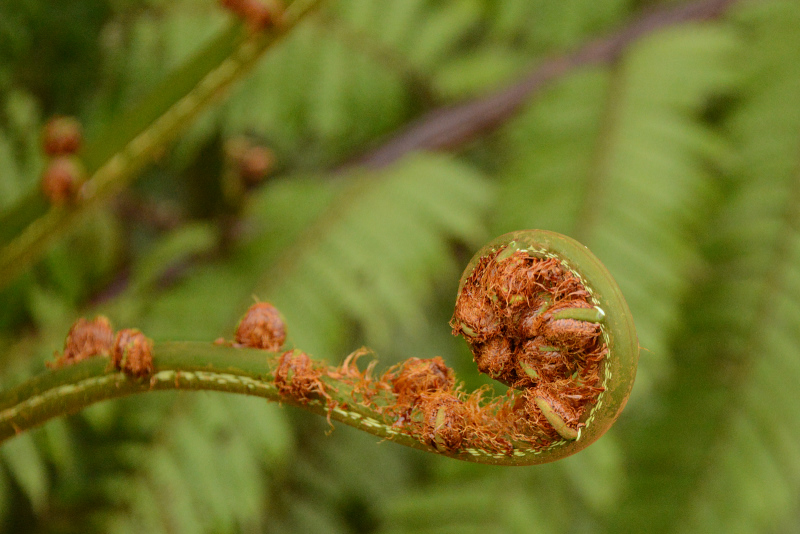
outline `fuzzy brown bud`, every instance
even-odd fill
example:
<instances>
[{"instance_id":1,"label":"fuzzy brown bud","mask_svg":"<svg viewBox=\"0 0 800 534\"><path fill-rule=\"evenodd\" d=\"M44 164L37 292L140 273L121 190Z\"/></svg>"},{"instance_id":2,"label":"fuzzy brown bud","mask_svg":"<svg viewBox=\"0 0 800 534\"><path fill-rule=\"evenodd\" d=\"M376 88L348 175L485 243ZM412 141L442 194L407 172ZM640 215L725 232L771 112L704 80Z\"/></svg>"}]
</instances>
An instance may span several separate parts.
<instances>
[{"instance_id":1,"label":"fuzzy brown bud","mask_svg":"<svg viewBox=\"0 0 800 534\"><path fill-rule=\"evenodd\" d=\"M51 156L75 154L81 147L82 141L82 129L80 123L73 117L56 116L50 119L44 127L42 133L42 146L45 153Z\"/></svg>"},{"instance_id":2,"label":"fuzzy brown bud","mask_svg":"<svg viewBox=\"0 0 800 534\"><path fill-rule=\"evenodd\" d=\"M448 391L453 388L455 381L453 371L446 366L442 358L437 356L431 359L410 358L402 363L399 369L388 371L386 378L392 385L392 390L396 393L401 404L413 404L424 393L430 393L438 391Z\"/></svg>"},{"instance_id":3,"label":"fuzzy brown bud","mask_svg":"<svg viewBox=\"0 0 800 534\"><path fill-rule=\"evenodd\" d=\"M86 173L80 161L72 156L55 156L49 163L42 175L41 182L42 193L55 205L61 205L71 202L75 199L80 188L85 179Z\"/></svg>"},{"instance_id":4,"label":"fuzzy brown bud","mask_svg":"<svg viewBox=\"0 0 800 534\"><path fill-rule=\"evenodd\" d=\"M113 348L112 361L115 368L130 376L137 377L145 377L153 373L152 342L142 332L137 329L123 329L117 333Z\"/></svg>"},{"instance_id":5,"label":"fuzzy brown bud","mask_svg":"<svg viewBox=\"0 0 800 534\"><path fill-rule=\"evenodd\" d=\"M265 302L258 302L250 307L237 326L235 334L235 341L242 346L266 350L274 352L279 350L286 338L286 326L278 310L272 304Z\"/></svg>"},{"instance_id":6,"label":"fuzzy brown bud","mask_svg":"<svg viewBox=\"0 0 800 534\"><path fill-rule=\"evenodd\" d=\"M285 352L279 359L277 368L275 372L275 384L282 395L302 401L306 401L316 396L327 396L323 384L320 379L323 371L315 367L311 358L304 352L297 350Z\"/></svg>"},{"instance_id":7,"label":"fuzzy brown bud","mask_svg":"<svg viewBox=\"0 0 800 534\"><path fill-rule=\"evenodd\" d=\"M465 436L466 426L465 404L453 394L442 392L423 395L418 406L423 415L423 437L428 444L441 451L453 451L458 449L462 444Z\"/></svg>"},{"instance_id":8,"label":"fuzzy brown bud","mask_svg":"<svg viewBox=\"0 0 800 534\"><path fill-rule=\"evenodd\" d=\"M500 378L508 375L508 367L513 365L514 355L511 348L511 344L508 338L499 336L495 336L475 349L475 359L477 364L478 370L494 378Z\"/></svg>"},{"instance_id":9,"label":"fuzzy brown bud","mask_svg":"<svg viewBox=\"0 0 800 534\"><path fill-rule=\"evenodd\" d=\"M71 327L66 338L63 353L51 366L56 367L73 364L94 356L110 356L113 347L114 336L110 321L105 316L99 316L89 322L83 318L78 319Z\"/></svg>"},{"instance_id":10,"label":"fuzzy brown bud","mask_svg":"<svg viewBox=\"0 0 800 534\"><path fill-rule=\"evenodd\" d=\"M259 183L268 175L274 164L275 158L272 151L262 146L255 145L250 147L243 153L239 162L239 172L244 182L251 186Z\"/></svg>"}]
</instances>

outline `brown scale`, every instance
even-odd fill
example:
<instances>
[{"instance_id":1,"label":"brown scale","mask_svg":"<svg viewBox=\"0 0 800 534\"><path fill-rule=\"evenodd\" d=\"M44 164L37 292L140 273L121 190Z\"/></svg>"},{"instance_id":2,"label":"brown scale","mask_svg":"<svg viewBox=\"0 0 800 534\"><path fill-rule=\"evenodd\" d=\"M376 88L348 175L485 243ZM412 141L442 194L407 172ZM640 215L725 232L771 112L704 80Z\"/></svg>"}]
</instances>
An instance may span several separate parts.
<instances>
[{"instance_id":1,"label":"brown scale","mask_svg":"<svg viewBox=\"0 0 800 534\"><path fill-rule=\"evenodd\" d=\"M540 330L542 335L546 341L563 349L570 351L580 352L590 349L595 345L600 334L600 325L588 322L574 319L556 319L544 323Z\"/></svg>"},{"instance_id":2,"label":"brown scale","mask_svg":"<svg viewBox=\"0 0 800 534\"><path fill-rule=\"evenodd\" d=\"M371 378L375 367L378 362L374 360L370 362L364 371L359 370L357 363L358 359L370 353L368 349L362 348L348 355L339 367L327 369L326 374L333 379L347 383L351 386L352 390L351 396L354 402L358 404L369 403L379 392L391 389L387 383L381 380L374 380Z\"/></svg>"},{"instance_id":3,"label":"brown scale","mask_svg":"<svg viewBox=\"0 0 800 534\"><path fill-rule=\"evenodd\" d=\"M48 363L49 367L57 368L66 365L70 365L94 356L110 356L114 343L114 333L110 322L105 316L99 316L89 322L83 318L78 319L71 327L66 338L63 354L57 357L56 362Z\"/></svg>"},{"instance_id":4,"label":"brown scale","mask_svg":"<svg viewBox=\"0 0 800 534\"><path fill-rule=\"evenodd\" d=\"M522 399L515 400L513 409L502 408L510 420L516 420L507 430L511 435L529 433L540 424L547 439L558 439L558 435L548 423L533 399L537 397L547 402L569 427L576 429L581 425L580 418L602 390L599 373L607 350L601 341L601 325L588 321L559 317L559 312L577 308L593 308L589 294L578 277L567 271L557 259L532 257L525 251L508 252L502 249L481 259L463 286L451 324L455 334L463 333L470 346L479 370L510 386L525 391Z\"/></svg>"},{"instance_id":5,"label":"brown scale","mask_svg":"<svg viewBox=\"0 0 800 534\"><path fill-rule=\"evenodd\" d=\"M509 366L513 366L513 355L511 341L506 337L495 336L479 346L474 354L475 360L479 371L484 373L494 378L502 377L507 374Z\"/></svg>"},{"instance_id":6,"label":"brown scale","mask_svg":"<svg viewBox=\"0 0 800 534\"><path fill-rule=\"evenodd\" d=\"M516 332L513 333L517 338L526 339L533 338L537 336L545 317L544 312L550 305L549 298L549 294L547 299L539 295L533 302L533 305L519 313L516 319Z\"/></svg>"},{"instance_id":7,"label":"brown scale","mask_svg":"<svg viewBox=\"0 0 800 534\"><path fill-rule=\"evenodd\" d=\"M564 421L569 426L574 428L579 425L579 420L582 410L573 403L563 397L561 392L555 387L540 387L533 390L534 394L527 398L525 409L528 413L533 412L540 412L533 399L535 397L543 398Z\"/></svg>"},{"instance_id":8,"label":"brown scale","mask_svg":"<svg viewBox=\"0 0 800 534\"><path fill-rule=\"evenodd\" d=\"M575 370L570 360L560 351L548 350L544 349L539 337L528 341L523 345L516 361L517 379L512 386L519 388L533 386L541 382L548 382L564 376L570 376Z\"/></svg>"},{"instance_id":9,"label":"brown scale","mask_svg":"<svg viewBox=\"0 0 800 534\"><path fill-rule=\"evenodd\" d=\"M531 292L531 280L526 275L527 259L515 255L508 258L498 264L496 268L489 273L489 277L495 281L495 285L488 286L490 290L500 298L507 308L511 308L520 307L526 304Z\"/></svg>"},{"instance_id":10,"label":"brown scale","mask_svg":"<svg viewBox=\"0 0 800 534\"><path fill-rule=\"evenodd\" d=\"M329 397L321 378L325 370L315 366L311 358L304 352L296 350L286 352L278 358L278 365L274 374L275 384L282 395L304 402L313 398L324 397Z\"/></svg>"},{"instance_id":11,"label":"brown scale","mask_svg":"<svg viewBox=\"0 0 800 534\"><path fill-rule=\"evenodd\" d=\"M533 445L546 446L559 439L559 436L536 406L533 400L536 394L536 388L529 388L514 397L513 410L507 414L507 419L511 424L511 435L517 434L517 440L524 441L527 436L533 436Z\"/></svg>"},{"instance_id":12,"label":"brown scale","mask_svg":"<svg viewBox=\"0 0 800 534\"><path fill-rule=\"evenodd\" d=\"M489 297L482 291L478 289L465 290L461 299L457 302L455 312L459 318L460 323L458 328L453 330L454 335L464 335L471 338L476 342L482 342L498 333L500 329L500 325L496 320L494 307Z\"/></svg>"},{"instance_id":13,"label":"brown scale","mask_svg":"<svg viewBox=\"0 0 800 534\"><path fill-rule=\"evenodd\" d=\"M485 389L479 389L466 397L463 402L465 422L464 434L465 438L465 444L476 447L500 452L511 453L512 447L509 438L516 433L513 404L500 398L484 404L482 396L489 391Z\"/></svg>"},{"instance_id":14,"label":"brown scale","mask_svg":"<svg viewBox=\"0 0 800 534\"><path fill-rule=\"evenodd\" d=\"M418 401L421 395L441 391L451 391L455 383L454 371L446 366L442 358L437 356L431 359L410 358L385 373L380 381L391 384L392 391L397 395L398 406L411 407Z\"/></svg>"},{"instance_id":15,"label":"brown scale","mask_svg":"<svg viewBox=\"0 0 800 534\"><path fill-rule=\"evenodd\" d=\"M267 302L259 302L252 305L238 323L235 333L235 340L238 345L246 347L261 349L274 352L278 351L285 341L287 334L285 324L278 310L271 304Z\"/></svg>"},{"instance_id":16,"label":"brown scale","mask_svg":"<svg viewBox=\"0 0 800 534\"><path fill-rule=\"evenodd\" d=\"M421 396L417 406L422 415L422 435L425 442L439 450L450 451L459 449L464 441L467 424L468 413L464 402L452 393L441 391L426 393Z\"/></svg>"},{"instance_id":17,"label":"brown scale","mask_svg":"<svg viewBox=\"0 0 800 534\"><path fill-rule=\"evenodd\" d=\"M117 334L114 343L112 355L112 361L115 368L132 377L140 378L151 375L154 369L152 351L152 341L147 338L142 332L137 329L122 329Z\"/></svg>"}]
</instances>

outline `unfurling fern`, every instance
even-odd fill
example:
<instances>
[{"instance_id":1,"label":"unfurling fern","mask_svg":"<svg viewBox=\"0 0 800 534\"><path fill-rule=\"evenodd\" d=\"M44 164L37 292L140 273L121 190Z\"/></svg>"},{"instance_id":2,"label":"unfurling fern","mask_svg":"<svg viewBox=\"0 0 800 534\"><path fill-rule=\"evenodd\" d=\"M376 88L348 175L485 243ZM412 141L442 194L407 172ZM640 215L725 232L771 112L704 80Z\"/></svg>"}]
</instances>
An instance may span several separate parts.
<instances>
[{"instance_id":1,"label":"unfurling fern","mask_svg":"<svg viewBox=\"0 0 800 534\"><path fill-rule=\"evenodd\" d=\"M94 54L58 66L58 76L93 57L93 72L69 78L86 86L63 96L49 84L51 67L41 35L62 39L60 28L35 28L37 1L0 5L0 18L16 28L0 36L0 56L36 58L21 65L0 61L0 285L0 376L6 394L19 383L42 384L33 399L55 384L34 375L67 379L58 395L113 379L115 393L201 386L261 393L284 402L301 404L324 417L251 398L203 393L149 393L100 404L11 439L0 450L0 516L7 531L192 532L626 532L793 532L797 530L798 461L796 311L798 120L796 1L691 0L630 23L640 3L455 0L329 1L275 42L221 105L205 109L183 135L160 138L133 167L110 167L113 189L142 173L117 199L104 192L94 205L65 202L51 209L37 182L47 160L35 150L41 118L54 112L80 115L86 133L90 170L112 158L212 70L259 38L262 3L202 0L121 3L93 0L91 13L107 18ZM506 345L466 314L453 323L473 347L449 334L458 269L485 238L520 228L542 228L576 236L608 266L631 305L645 352L627 414L593 446L558 462L517 470L450 460L442 456L508 456L504 440L528 420L550 458L586 439L594 410L580 404L603 377L600 306L585 295L566 300L541 273L553 266L518 247L498 247L479 273L498 272L506 261L539 269L526 311L506 283L481 294L481 310L501 317L494 325L512 336ZM47 372L44 367L74 317L106 315L117 325L138 327L153 340L154 373L139 379L108 367L113 359L94 358ZM278 354L211 343L221 333L232 339L237 316L256 296L278 304L288 325L289 343ZM274 175L219 198L222 147L241 135L275 152ZM328 170L361 154L375 154L394 140L405 141L395 164L378 172ZM343 418L431 452L396 446L335 422ZM393 132L411 122L449 141L430 144ZM495 114L505 89L528 103L519 113ZM146 342L124 344L117 360L131 371ZM154 100L122 121L114 118L165 79ZM484 417L487 404L508 415L518 426L493 426ZM363 344L376 349L381 368L355 361ZM492 399L470 359L499 379ZM450 156L408 155L409 147L446 146ZM58 11L77 18L86 1L76 0ZM215 209L200 210L186 194L201 194ZM356 354L322 364L299 350L318 356ZM258 19L221 29L249 11ZM44 410L47 395L21 410ZM483 115L458 114L477 102Z\"/></svg>"}]
</instances>

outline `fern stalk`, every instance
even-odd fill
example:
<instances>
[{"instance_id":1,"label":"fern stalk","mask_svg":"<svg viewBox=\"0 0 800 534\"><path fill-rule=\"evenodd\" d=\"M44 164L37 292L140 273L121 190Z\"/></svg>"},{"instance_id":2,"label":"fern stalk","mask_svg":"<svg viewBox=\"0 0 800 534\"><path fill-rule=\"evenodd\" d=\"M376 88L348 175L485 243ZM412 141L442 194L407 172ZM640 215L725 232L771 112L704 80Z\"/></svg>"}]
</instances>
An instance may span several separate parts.
<instances>
[{"instance_id":1,"label":"fern stalk","mask_svg":"<svg viewBox=\"0 0 800 534\"><path fill-rule=\"evenodd\" d=\"M276 385L277 354L255 349L229 347L197 342L162 342L153 346L153 374L144 378L133 378L111 366L107 358L95 357L42 374L0 395L0 443L56 417L77 412L97 402L153 391L176 390L204 390L249 395L296 406L386 439L412 447L433 452L437 450L410 436L402 434L393 429L394 420L379 412L353 403L352 390L346 383L322 376L328 398L302 400L282 395ZM348 406L347 411L339 407L329 410L328 405Z\"/></svg>"},{"instance_id":2,"label":"fern stalk","mask_svg":"<svg viewBox=\"0 0 800 534\"><path fill-rule=\"evenodd\" d=\"M428 359L411 358L376 378L372 376L372 365L363 372L356 367L357 352L334 368L312 360L300 350L274 353L285 341L286 330L279 312L267 302L254 304L236 327L236 345L171 342L152 345L138 330L119 330L112 347L110 322L103 317L91 322L79 320L69 332L63 355L55 363L58 368L0 395L0 441L57 416L74 412L100 401L146 391L173 389L208 390L253 395L301 407L391 441L462 460L499 465L531 465L557 460L584 449L608 430L626 404L636 372L638 346L631 316L617 285L599 261L585 247L571 239L552 232L532 230L502 235L478 251L463 273L452 326L470 345L480 370L513 388L502 398L489 399L486 389L467 394L456 385L453 371L439 357ZM266 350L241 349L244 345Z\"/></svg>"},{"instance_id":3,"label":"fern stalk","mask_svg":"<svg viewBox=\"0 0 800 534\"><path fill-rule=\"evenodd\" d=\"M47 207L25 200L21 201L19 209L11 208L0 220L0 228L22 229L17 236L0 233L0 241L8 240L0 251L0 288L4 287L45 252L49 244L72 228L88 213L90 208L99 204L118 191L133 178L138 171L149 162L203 111L252 68L265 51L275 44L319 4L319 0L294 2L287 10L280 25L271 30L254 32L237 23L225 30L205 48L160 84L141 104L111 123L106 130L90 143L81 155L90 177L81 189L80 199L74 207L55 206L42 213L38 211Z\"/></svg>"}]
</instances>

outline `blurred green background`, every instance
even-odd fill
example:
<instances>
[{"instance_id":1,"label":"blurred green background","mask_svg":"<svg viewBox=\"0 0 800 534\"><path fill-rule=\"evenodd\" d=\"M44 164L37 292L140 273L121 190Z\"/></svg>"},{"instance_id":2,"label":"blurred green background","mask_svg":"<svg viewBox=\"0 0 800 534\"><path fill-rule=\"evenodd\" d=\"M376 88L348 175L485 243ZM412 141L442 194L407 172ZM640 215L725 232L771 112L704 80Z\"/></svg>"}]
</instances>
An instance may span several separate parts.
<instances>
[{"instance_id":1,"label":"blurred green background","mask_svg":"<svg viewBox=\"0 0 800 534\"><path fill-rule=\"evenodd\" d=\"M407 154L383 168L343 166L429 112L511 87L554 55L576 49L598 37L622 34L647 9L682 4L627 0L331 0L262 58L254 70L200 117L125 189L70 228L39 261L0 293L0 380L6 387L42 371L75 318L104 313L119 327L138 327L155 340L206 340L228 336L253 295L276 303L288 320L291 344L333 364L363 344L373 348L383 369L405 357L442 355L469 387L481 384L464 343L451 337L448 322L461 268L483 241L512 229L541 228L565 232L588 245L616 277L631 306L643 349L636 386L621 419L604 438L576 456L544 467L506 468L469 464L398 446L288 407L213 393L157 393L104 403L12 439L0 448L0 523L4 532L222 533L255 532L378 533L799 532L800 528L800 103L800 1L732 1L715 20L681 22L627 43L618 57L567 68L497 126L447 152ZM90 138L232 22L214 0L0 0L0 214L36 192L44 161L39 145L40 127L53 114L76 115ZM275 165L266 181L230 194L229 140L243 137L274 152Z\"/></svg>"}]
</instances>

